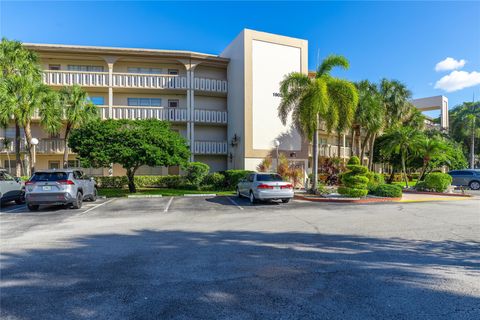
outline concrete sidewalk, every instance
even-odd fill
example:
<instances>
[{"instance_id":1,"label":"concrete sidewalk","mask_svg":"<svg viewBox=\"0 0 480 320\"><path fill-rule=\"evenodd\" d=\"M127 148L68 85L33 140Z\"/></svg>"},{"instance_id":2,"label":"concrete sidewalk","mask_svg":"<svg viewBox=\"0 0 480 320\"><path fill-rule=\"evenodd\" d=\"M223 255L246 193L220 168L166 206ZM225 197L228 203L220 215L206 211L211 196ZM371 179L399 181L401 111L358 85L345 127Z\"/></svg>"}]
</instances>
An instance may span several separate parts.
<instances>
[{"instance_id":1,"label":"concrete sidewalk","mask_svg":"<svg viewBox=\"0 0 480 320\"><path fill-rule=\"evenodd\" d=\"M472 197L467 197L447 195L435 195L423 194L407 193L403 193L402 197L403 198L397 202L414 202L435 201L449 201L468 200L475 199Z\"/></svg>"}]
</instances>

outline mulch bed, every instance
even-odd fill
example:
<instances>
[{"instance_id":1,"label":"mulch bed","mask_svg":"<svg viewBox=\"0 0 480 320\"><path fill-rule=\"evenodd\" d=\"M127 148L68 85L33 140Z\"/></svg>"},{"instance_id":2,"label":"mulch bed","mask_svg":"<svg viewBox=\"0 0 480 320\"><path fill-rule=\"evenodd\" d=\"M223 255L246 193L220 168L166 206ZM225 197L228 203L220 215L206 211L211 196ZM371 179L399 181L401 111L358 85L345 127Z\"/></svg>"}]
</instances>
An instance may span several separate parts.
<instances>
[{"instance_id":1,"label":"mulch bed","mask_svg":"<svg viewBox=\"0 0 480 320\"><path fill-rule=\"evenodd\" d=\"M393 202L401 200L401 198L374 197L360 198L333 198L323 197L312 195L295 195L295 199L310 201L315 202L322 202L345 203L366 203L389 202Z\"/></svg>"}]
</instances>

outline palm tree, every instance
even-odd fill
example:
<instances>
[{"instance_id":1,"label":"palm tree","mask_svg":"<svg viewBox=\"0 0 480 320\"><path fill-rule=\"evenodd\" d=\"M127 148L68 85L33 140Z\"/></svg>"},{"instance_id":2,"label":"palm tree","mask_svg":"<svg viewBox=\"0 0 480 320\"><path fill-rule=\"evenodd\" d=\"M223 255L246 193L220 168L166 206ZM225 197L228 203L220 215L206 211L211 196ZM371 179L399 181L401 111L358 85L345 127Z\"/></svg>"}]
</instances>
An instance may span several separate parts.
<instances>
[{"instance_id":1,"label":"palm tree","mask_svg":"<svg viewBox=\"0 0 480 320\"><path fill-rule=\"evenodd\" d=\"M369 168L372 168L373 164L373 151L375 139L383 131L385 120L385 109L379 92L376 85L367 80L363 80L356 84L359 94L359 100L355 116L355 125L352 129L352 138L351 145L354 145L356 131L361 131L363 128L366 134L360 148L358 156L363 159L368 141L369 149Z\"/></svg>"},{"instance_id":2,"label":"palm tree","mask_svg":"<svg viewBox=\"0 0 480 320\"><path fill-rule=\"evenodd\" d=\"M440 159L445 157L448 146L444 140L440 138L435 136L430 138L431 137L422 136L418 141L418 152L422 157L423 163L420 175L418 181L423 180L427 169L429 166L430 162L433 158Z\"/></svg>"},{"instance_id":3,"label":"palm tree","mask_svg":"<svg viewBox=\"0 0 480 320\"><path fill-rule=\"evenodd\" d=\"M21 42L8 40L2 37L0 44L0 66L1 70L0 77L0 125L7 125L13 119L15 126L15 144L16 166L16 176L21 176L22 166L20 156L20 142L21 138L20 127L20 123L16 113L17 108L16 97L21 93L16 90L20 87L14 83L24 79L36 79L40 80L40 71L38 65L38 57L32 52L23 48Z\"/></svg>"},{"instance_id":4,"label":"palm tree","mask_svg":"<svg viewBox=\"0 0 480 320\"><path fill-rule=\"evenodd\" d=\"M453 110L451 117L451 133L459 140L464 140L465 145L468 145L469 153L469 161L471 170L475 168L475 138L480 136L480 103L466 102Z\"/></svg>"},{"instance_id":5,"label":"palm tree","mask_svg":"<svg viewBox=\"0 0 480 320\"><path fill-rule=\"evenodd\" d=\"M382 79L380 83L380 93L385 109L386 113L385 120L385 127L390 128L400 125L403 121L409 114L412 105L409 101L412 95L411 93L404 84L397 80L392 80Z\"/></svg>"},{"instance_id":6,"label":"palm tree","mask_svg":"<svg viewBox=\"0 0 480 320\"><path fill-rule=\"evenodd\" d=\"M98 108L90 101L89 101L87 93L78 85L64 87L60 91L60 100L63 107L63 114L65 123L64 146L63 167L68 168L68 149L67 144L68 138L72 129L79 128L87 122L99 117Z\"/></svg>"},{"instance_id":7,"label":"palm tree","mask_svg":"<svg viewBox=\"0 0 480 320\"><path fill-rule=\"evenodd\" d=\"M316 73L314 78L309 78L309 76L301 73L295 72L286 75L280 86L280 92L282 96L282 100L278 108L278 115L285 126L290 112L294 124L306 140L313 141L313 175L312 188L315 192L317 188L318 176L318 134L320 121L324 121L329 133L337 127L340 109L349 106L348 99L352 99L355 106L356 104L356 92L354 87L347 85L341 80L330 76L330 71L335 67L340 67L347 69L349 66L347 59L342 56L332 55L323 60Z\"/></svg>"},{"instance_id":8,"label":"palm tree","mask_svg":"<svg viewBox=\"0 0 480 320\"><path fill-rule=\"evenodd\" d=\"M16 175L20 175L21 168L20 157L20 126L23 127L26 140L26 145L30 161L30 170L33 169L33 149L31 145L32 134L31 129L31 120L38 115L40 119L40 124L49 132L53 133L57 131L61 125L60 118L60 112L57 94L48 87L42 83L41 72L38 62L38 57L30 51L22 47L20 42L3 39L0 45L0 58L2 69L2 76L0 84L0 120L1 124L6 125L12 119L14 120L16 129L15 146L17 165Z\"/></svg>"},{"instance_id":9,"label":"palm tree","mask_svg":"<svg viewBox=\"0 0 480 320\"><path fill-rule=\"evenodd\" d=\"M409 155L415 153L417 149L421 136L420 132L416 129L411 127L405 127L404 126L391 129L383 136L384 140L383 140L381 148L383 153L387 155L400 155L402 170L405 182L406 187L408 188L408 179L406 171L406 160Z\"/></svg>"}]
</instances>

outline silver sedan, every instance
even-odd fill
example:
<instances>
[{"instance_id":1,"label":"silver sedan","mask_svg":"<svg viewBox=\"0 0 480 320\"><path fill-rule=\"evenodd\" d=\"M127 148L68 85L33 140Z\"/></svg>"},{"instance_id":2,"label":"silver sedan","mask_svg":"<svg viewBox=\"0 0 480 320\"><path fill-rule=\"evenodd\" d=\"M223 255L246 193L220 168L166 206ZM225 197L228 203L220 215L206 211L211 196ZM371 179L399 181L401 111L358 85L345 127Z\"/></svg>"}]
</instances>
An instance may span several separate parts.
<instances>
[{"instance_id":1,"label":"silver sedan","mask_svg":"<svg viewBox=\"0 0 480 320\"><path fill-rule=\"evenodd\" d=\"M265 200L280 200L284 203L288 203L294 196L293 185L289 182L284 181L280 175L273 173L251 173L246 178L239 181L236 192L238 197L248 197L251 203L255 203L258 200L264 201Z\"/></svg>"}]
</instances>

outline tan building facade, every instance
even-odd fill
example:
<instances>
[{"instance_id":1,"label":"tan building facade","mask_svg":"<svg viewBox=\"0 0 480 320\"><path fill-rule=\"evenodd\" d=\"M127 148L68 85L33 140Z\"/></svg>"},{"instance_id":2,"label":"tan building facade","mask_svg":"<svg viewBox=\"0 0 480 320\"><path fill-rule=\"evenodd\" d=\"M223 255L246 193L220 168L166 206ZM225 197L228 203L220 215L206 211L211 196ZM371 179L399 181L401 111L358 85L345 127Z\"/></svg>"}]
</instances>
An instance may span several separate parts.
<instances>
[{"instance_id":1,"label":"tan building facade","mask_svg":"<svg viewBox=\"0 0 480 320\"><path fill-rule=\"evenodd\" d=\"M181 51L40 44L24 44L39 55L45 84L57 89L74 84L82 86L92 101L99 108L102 119L146 119L153 118L171 122L173 128L188 140L192 155L190 160L203 162L209 165L212 171L220 171L228 169L242 169L255 170L258 164L269 154L275 155L275 140L279 143L278 151L308 171L309 144L302 139L290 122L284 127L277 114L277 108L280 102L279 83L290 72L308 73L308 42L305 40L244 29L220 55ZM33 126L33 136L38 139L36 169L61 168L64 148L63 132L55 136L48 135L41 127L37 118ZM13 126L0 130L0 167L15 168L13 144L5 146L5 139L12 140L15 132ZM320 156L337 156L336 137L323 135L321 139ZM124 175L124 170L115 164L113 168L84 169L90 175ZM157 168L143 167L136 174L177 174L180 168ZM349 157L351 150L343 143L340 156ZM70 166L78 166L75 155L70 153ZM22 158L27 157L24 151Z\"/></svg>"}]
</instances>

